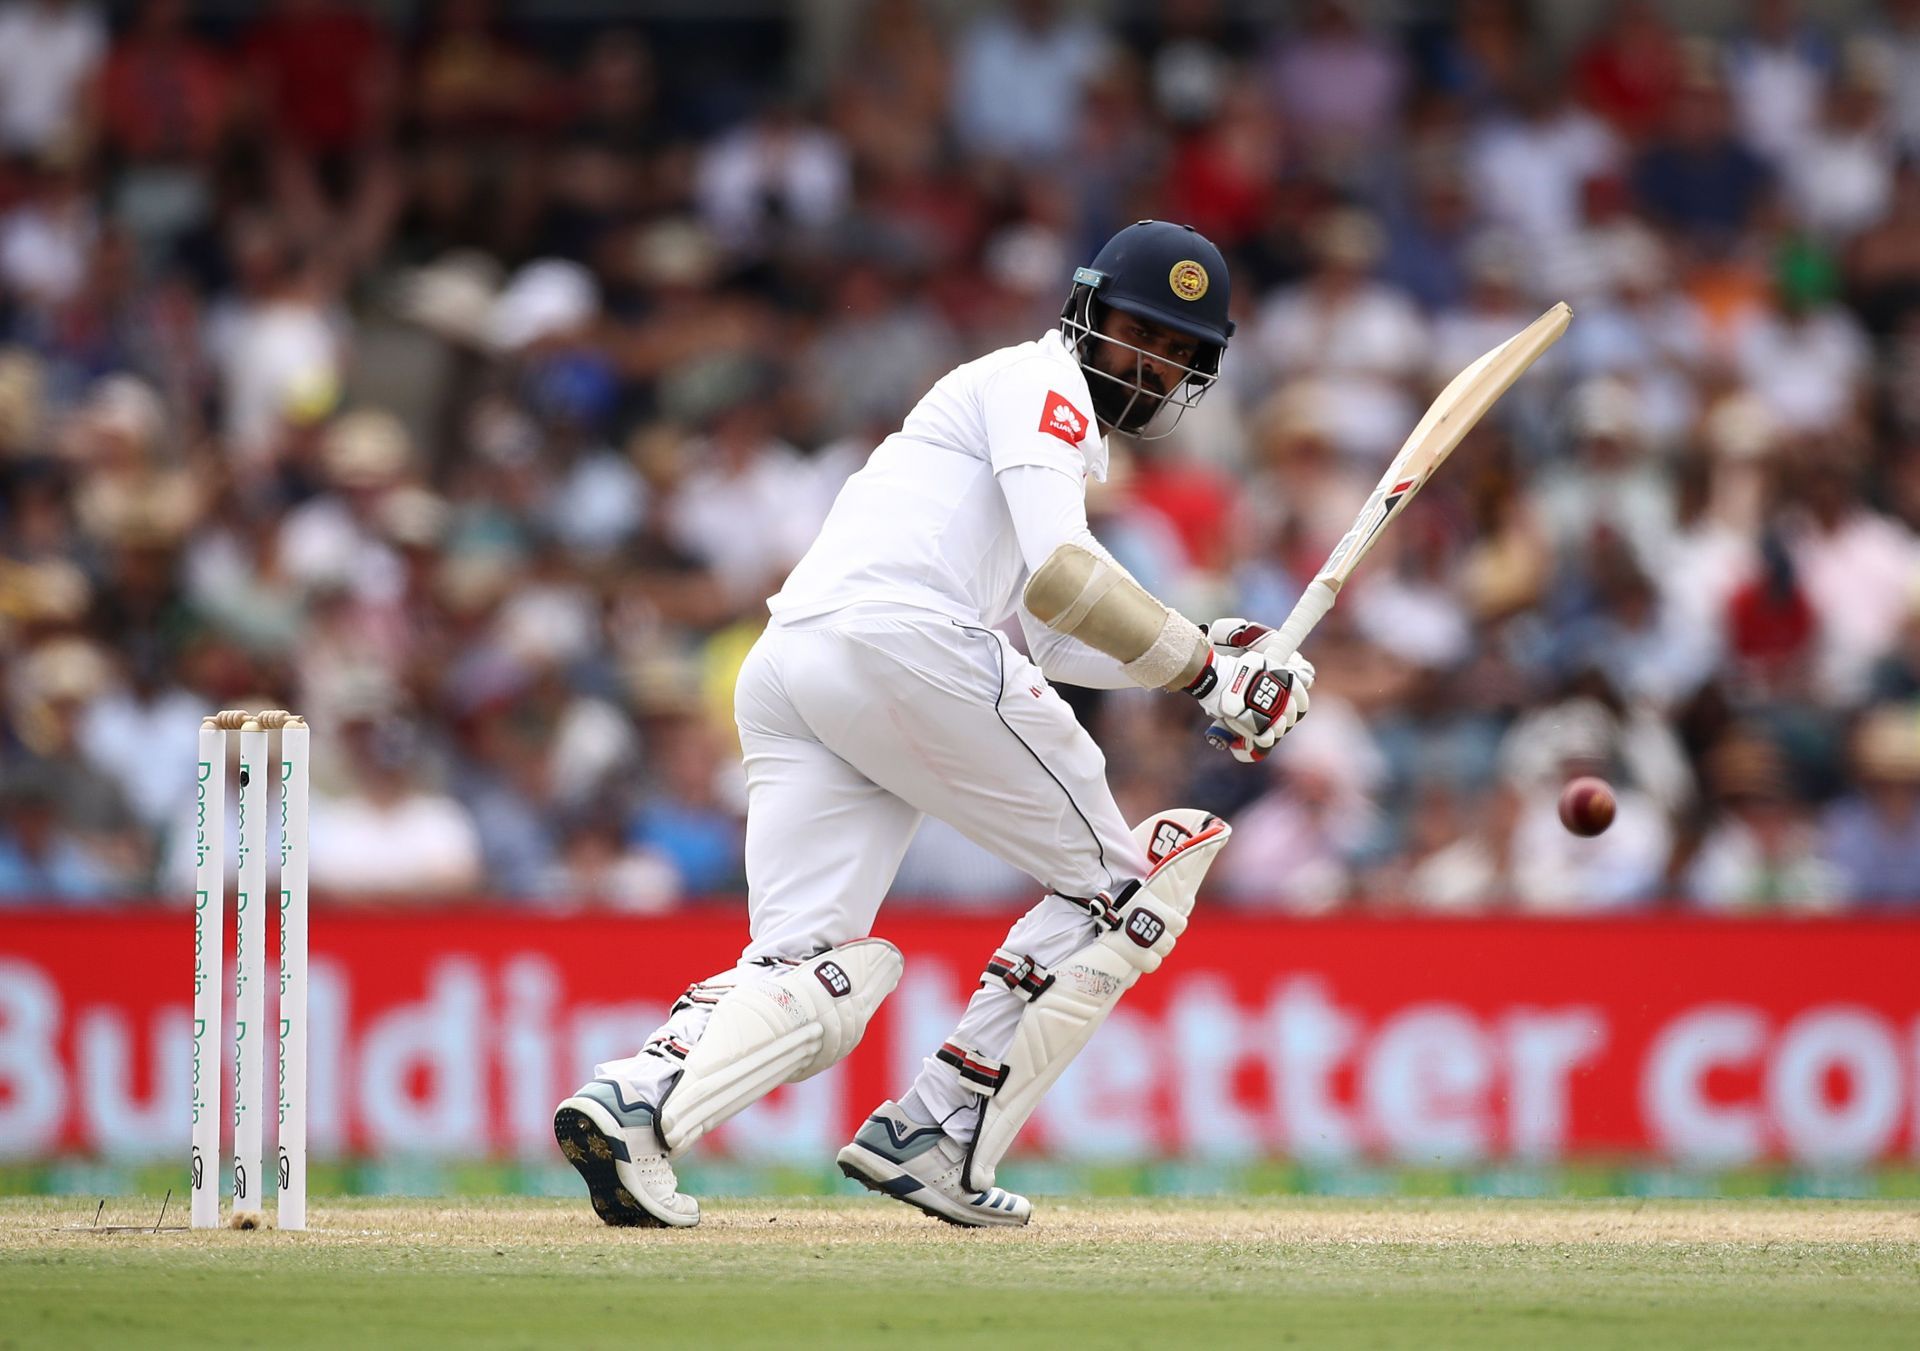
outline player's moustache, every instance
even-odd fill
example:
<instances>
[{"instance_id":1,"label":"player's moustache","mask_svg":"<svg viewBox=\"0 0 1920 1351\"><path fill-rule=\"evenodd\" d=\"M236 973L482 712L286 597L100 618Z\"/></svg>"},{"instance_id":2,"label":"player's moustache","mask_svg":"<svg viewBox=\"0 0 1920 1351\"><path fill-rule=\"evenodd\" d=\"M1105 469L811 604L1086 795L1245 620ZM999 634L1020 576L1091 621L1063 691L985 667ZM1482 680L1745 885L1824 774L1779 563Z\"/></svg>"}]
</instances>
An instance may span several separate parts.
<instances>
[{"instance_id":1,"label":"player's moustache","mask_svg":"<svg viewBox=\"0 0 1920 1351\"><path fill-rule=\"evenodd\" d=\"M1102 369L1090 370L1089 389L1096 417L1107 426L1129 434L1143 429L1161 406L1166 396L1164 382L1151 370L1129 371L1124 376Z\"/></svg>"}]
</instances>

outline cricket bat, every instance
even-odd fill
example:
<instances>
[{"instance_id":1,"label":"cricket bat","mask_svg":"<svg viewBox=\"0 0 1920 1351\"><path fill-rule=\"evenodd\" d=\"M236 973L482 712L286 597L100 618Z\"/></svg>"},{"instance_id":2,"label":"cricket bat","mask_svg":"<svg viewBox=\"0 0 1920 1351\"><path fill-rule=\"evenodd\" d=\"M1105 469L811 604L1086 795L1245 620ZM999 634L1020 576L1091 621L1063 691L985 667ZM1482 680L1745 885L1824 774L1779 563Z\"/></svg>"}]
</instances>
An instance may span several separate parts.
<instances>
[{"instance_id":1,"label":"cricket bat","mask_svg":"<svg viewBox=\"0 0 1920 1351\"><path fill-rule=\"evenodd\" d=\"M1387 527L1490 408L1566 330L1573 315L1569 305L1561 301L1513 337L1481 356L1452 380L1433 401L1367 499L1350 529L1340 540L1280 628L1265 634L1253 648L1280 661L1291 655L1333 607L1344 584ZM1207 734L1216 745L1225 745L1230 734L1216 724Z\"/></svg>"}]
</instances>

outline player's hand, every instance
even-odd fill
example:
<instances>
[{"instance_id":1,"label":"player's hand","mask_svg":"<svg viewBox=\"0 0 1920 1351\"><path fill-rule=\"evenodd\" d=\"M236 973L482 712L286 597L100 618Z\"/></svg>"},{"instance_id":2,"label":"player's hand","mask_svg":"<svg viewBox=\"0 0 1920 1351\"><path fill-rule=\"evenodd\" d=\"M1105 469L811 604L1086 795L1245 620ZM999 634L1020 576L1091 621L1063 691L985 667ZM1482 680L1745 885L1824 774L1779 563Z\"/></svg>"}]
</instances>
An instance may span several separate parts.
<instances>
[{"instance_id":1,"label":"player's hand","mask_svg":"<svg viewBox=\"0 0 1920 1351\"><path fill-rule=\"evenodd\" d=\"M1277 663L1257 652L1214 646L1208 653L1208 664L1187 688L1217 725L1209 738L1230 749L1238 760L1249 763L1261 760L1307 711L1314 672L1311 664L1296 656Z\"/></svg>"}]
</instances>

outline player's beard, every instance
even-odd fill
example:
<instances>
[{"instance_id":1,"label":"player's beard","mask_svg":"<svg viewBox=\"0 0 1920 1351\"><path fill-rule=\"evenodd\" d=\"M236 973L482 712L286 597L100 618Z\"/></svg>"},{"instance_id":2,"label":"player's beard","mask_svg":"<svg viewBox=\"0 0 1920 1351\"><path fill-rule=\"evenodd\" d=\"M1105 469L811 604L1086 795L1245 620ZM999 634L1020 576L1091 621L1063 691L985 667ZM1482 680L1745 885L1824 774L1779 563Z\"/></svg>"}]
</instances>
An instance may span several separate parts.
<instances>
[{"instance_id":1,"label":"player's beard","mask_svg":"<svg viewBox=\"0 0 1920 1351\"><path fill-rule=\"evenodd\" d=\"M1103 425L1128 435L1142 431L1164 402L1165 396L1146 384L1136 386L1134 374L1119 375L1107 370L1094 360L1085 362L1090 394L1096 416ZM1104 341L1096 337L1088 341Z\"/></svg>"}]
</instances>

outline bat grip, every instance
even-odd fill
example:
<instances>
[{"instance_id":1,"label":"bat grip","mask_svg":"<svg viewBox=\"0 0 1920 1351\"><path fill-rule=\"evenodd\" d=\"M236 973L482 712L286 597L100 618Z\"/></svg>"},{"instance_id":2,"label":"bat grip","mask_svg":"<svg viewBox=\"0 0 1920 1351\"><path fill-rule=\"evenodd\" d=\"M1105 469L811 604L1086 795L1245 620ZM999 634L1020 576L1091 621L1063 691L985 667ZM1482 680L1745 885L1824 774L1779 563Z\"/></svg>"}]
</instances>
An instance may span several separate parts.
<instances>
[{"instance_id":1,"label":"bat grip","mask_svg":"<svg viewBox=\"0 0 1920 1351\"><path fill-rule=\"evenodd\" d=\"M1307 636L1334 606L1338 589L1322 577L1316 577L1308 586L1281 627L1267 634L1254 644L1254 649L1278 661L1283 661L1297 652Z\"/></svg>"},{"instance_id":2,"label":"bat grip","mask_svg":"<svg viewBox=\"0 0 1920 1351\"><path fill-rule=\"evenodd\" d=\"M1311 631L1332 608L1337 596L1337 588L1324 577L1316 577L1308 586L1281 627L1266 634L1252 645L1253 649L1277 661L1283 661L1294 654ZM1214 723L1206 731L1207 740L1218 749L1231 745L1232 733L1222 724Z\"/></svg>"}]
</instances>

